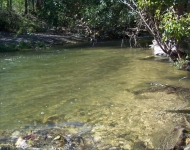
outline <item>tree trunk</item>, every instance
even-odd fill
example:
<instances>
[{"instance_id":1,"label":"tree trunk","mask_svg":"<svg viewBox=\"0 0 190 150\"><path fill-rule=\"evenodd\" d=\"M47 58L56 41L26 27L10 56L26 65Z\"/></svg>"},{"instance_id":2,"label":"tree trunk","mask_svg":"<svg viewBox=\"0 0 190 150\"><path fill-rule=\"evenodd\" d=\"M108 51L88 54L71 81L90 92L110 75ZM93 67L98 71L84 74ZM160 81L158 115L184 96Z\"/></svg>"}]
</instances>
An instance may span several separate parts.
<instances>
[{"instance_id":1,"label":"tree trunk","mask_svg":"<svg viewBox=\"0 0 190 150\"><path fill-rule=\"evenodd\" d=\"M179 16L183 15L185 10L184 3L179 3L181 4L178 4L177 8L178 16Z\"/></svg>"},{"instance_id":2,"label":"tree trunk","mask_svg":"<svg viewBox=\"0 0 190 150\"><path fill-rule=\"evenodd\" d=\"M12 0L9 0L9 9L11 12L12 8Z\"/></svg>"},{"instance_id":3,"label":"tree trunk","mask_svg":"<svg viewBox=\"0 0 190 150\"><path fill-rule=\"evenodd\" d=\"M122 0L122 2L126 5L133 11L137 13L142 21L143 25L145 26L147 30L154 38L157 42L157 43L162 50L164 52L169 55L169 56L174 62L179 60L180 59L181 59L184 54L181 53L181 51L179 51L179 43L174 39L169 40L168 42L163 42L161 32L159 28L159 21L158 23L156 19L151 19L155 17L151 15L153 14L149 14L148 10L146 10L146 8L142 10L137 8L139 7L138 6L134 0L131 0L131 3L130 1ZM180 15L182 15L184 14L185 6L185 1L183 0L180 1L182 2L175 6L175 9L179 12L176 12ZM176 49L177 50L171 48L174 46L175 46L176 44ZM174 42L174 44L170 44ZM168 43L169 42L171 43Z\"/></svg>"},{"instance_id":4,"label":"tree trunk","mask_svg":"<svg viewBox=\"0 0 190 150\"><path fill-rule=\"evenodd\" d=\"M10 4L9 0L7 0L7 10L9 10L9 6Z\"/></svg>"},{"instance_id":5,"label":"tree trunk","mask_svg":"<svg viewBox=\"0 0 190 150\"><path fill-rule=\"evenodd\" d=\"M28 2L29 1L25 0L25 14L29 13L28 12Z\"/></svg>"},{"instance_id":6,"label":"tree trunk","mask_svg":"<svg viewBox=\"0 0 190 150\"><path fill-rule=\"evenodd\" d=\"M43 4L42 0L37 0L36 3L36 8L37 10L41 10L43 6Z\"/></svg>"},{"instance_id":7,"label":"tree trunk","mask_svg":"<svg viewBox=\"0 0 190 150\"><path fill-rule=\"evenodd\" d=\"M190 13L190 0L188 0L187 7L187 13Z\"/></svg>"},{"instance_id":8,"label":"tree trunk","mask_svg":"<svg viewBox=\"0 0 190 150\"><path fill-rule=\"evenodd\" d=\"M7 10L11 11L12 9L12 0L7 0Z\"/></svg>"},{"instance_id":9,"label":"tree trunk","mask_svg":"<svg viewBox=\"0 0 190 150\"><path fill-rule=\"evenodd\" d=\"M3 0L0 0L0 10L4 9L3 8Z\"/></svg>"},{"instance_id":10,"label":"tree trunk","mask_svg":"<svg viewBox=\"0 0 190 150\"><path fill-rule=\"evenodd\" d=\"M35 3L34 0L32 0L32 10L34 13L35 9L35 5L34 7Z\"/></svg>"}]
</instances>

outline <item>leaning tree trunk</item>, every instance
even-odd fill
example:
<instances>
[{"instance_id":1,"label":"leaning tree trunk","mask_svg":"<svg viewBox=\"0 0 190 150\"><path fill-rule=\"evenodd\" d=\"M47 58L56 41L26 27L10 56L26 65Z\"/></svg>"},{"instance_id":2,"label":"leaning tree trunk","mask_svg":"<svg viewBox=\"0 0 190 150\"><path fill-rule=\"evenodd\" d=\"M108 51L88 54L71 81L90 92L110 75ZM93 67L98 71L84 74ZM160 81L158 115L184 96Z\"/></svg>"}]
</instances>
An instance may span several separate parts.
<instances>
[{"instance_id":1,"label":"leaning tree trunk","mask_svg":"<svg viewBox=\"0 0 190 150\"><path fill-rule=\"evenodd\" d=\"M160 25L160 20L157 20L152 13L151 15L147 8L144 8L138 9L138 5L137 4L134 0L128 1L124 0L120 0L122 3L126 5L134 12L140 17L139 19L145 27L147 30L154 38L155 39L162 50L164 52L171 58L174 62L181 58L181 52L179 50L179 44L175 39L171 39L167 41L168 42L162 40L162 32L161 32L159 27ZM174 44L172 45L176 46L176 49L174 50L171 45L173 42ZM179 9L182 10L182 9L183 8ZM180 11L179 13L181 13Z\"/></svg>"}]
</instances>

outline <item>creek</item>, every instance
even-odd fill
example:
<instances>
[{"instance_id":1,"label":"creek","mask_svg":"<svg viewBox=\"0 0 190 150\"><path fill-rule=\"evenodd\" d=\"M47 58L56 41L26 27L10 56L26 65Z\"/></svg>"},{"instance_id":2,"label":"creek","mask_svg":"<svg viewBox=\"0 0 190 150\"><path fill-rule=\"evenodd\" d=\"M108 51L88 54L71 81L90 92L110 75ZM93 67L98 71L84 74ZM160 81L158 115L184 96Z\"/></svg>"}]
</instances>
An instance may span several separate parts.
<instances>
[{"instance_id":1,"label":"creek","mask_svg":"<svg viewBox=\"0 0 190 150\"><path fill-rule=\"evenodd\" d=\"M178 97L175 93L169 94L163 91L151 92L147 91L143 93L138 91L146 90L154 86L150 82L163 84L174 85L186 88L190 85L190 76L189 72L178 70L172 66L173 64L166 59L161 59L150 57L152 54L151 50L147 48L120 48L120 42L106 42L93 47L82 45L73 45L65 47L56 47L44 50L12 53L0 53L0 60L0 130L4 130L21 128L27 126L44 126L60 124L64 122L68 122L83 123L95 126L98 134L101 138L103 143L114 145L121 145L126 149L131 147L136 142L142 141L149 147L159 147L158 140L173 129L181 120L181 116L175 113L170 113L166 110L173 110L187 103Z\"/></svg>"}]
</instances>

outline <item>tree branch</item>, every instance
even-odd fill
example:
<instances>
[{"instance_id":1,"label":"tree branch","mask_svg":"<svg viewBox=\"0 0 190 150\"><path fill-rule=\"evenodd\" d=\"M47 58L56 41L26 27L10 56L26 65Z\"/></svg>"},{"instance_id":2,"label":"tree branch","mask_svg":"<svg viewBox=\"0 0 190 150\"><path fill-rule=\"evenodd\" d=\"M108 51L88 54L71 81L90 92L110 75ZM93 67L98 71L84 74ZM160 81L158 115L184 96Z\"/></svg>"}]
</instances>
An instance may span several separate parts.
<instances>
[{"instance_id":1,"label":"tree branch","mask_svg":"<svg viewBox=\"0 0 190 150\"><path fill-rule=\"evenodd\" d=\"M147 23L142 14L140 10L137 9L137 4L132 0L131 0L133 4L131 4L127 2L126 1L126 0L125 1L121 0L119 1L126 5L132 10L138 14L143 21L145 25L154 37L155 35L155 33L154 32ZM135 6L130 6L133 5Z\"/></svg>"}]
</instances>

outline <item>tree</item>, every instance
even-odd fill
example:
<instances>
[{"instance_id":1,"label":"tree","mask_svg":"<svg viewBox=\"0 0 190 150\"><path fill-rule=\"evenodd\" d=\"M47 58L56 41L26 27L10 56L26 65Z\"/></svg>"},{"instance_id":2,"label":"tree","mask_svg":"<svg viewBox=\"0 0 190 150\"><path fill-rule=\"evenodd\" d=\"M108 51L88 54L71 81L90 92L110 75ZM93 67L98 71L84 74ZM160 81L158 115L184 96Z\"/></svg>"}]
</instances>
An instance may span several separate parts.
<instances>
[{"instance_id":1,"label":"tree","mask_svg":"<svg viewBox=\"0 0 190 150\"><path fill-rule=\"evenodd\" d=\"M176 0L132 0L128 1L124 0L120 0L120 2L124 4L130 8L133 12L137 14L141 23L140 24L144 26L154 38L157 42L158 44L165 53L169 55L169 56L174 62L180 60L186 53L180 51L179 49L179 45L180 43L184 37L189 37L190 35L190 14L186 13L189 8L184 6L188 6L187 1L181 0L182 1Z\"/></svg>"},{"instance_id":2,"label":"tree","mask_svg":"<svg viewBox=\"0 0 190 150\"><path fill-rule=\"evenodd\" d=\"M25 6L25 14L29 13L28 12L28 0L24 0L25 4L24 2Z\"/></svg>"}]
</instances>

